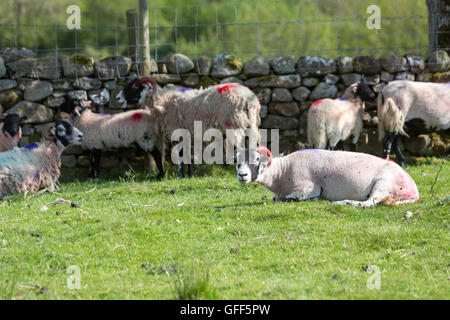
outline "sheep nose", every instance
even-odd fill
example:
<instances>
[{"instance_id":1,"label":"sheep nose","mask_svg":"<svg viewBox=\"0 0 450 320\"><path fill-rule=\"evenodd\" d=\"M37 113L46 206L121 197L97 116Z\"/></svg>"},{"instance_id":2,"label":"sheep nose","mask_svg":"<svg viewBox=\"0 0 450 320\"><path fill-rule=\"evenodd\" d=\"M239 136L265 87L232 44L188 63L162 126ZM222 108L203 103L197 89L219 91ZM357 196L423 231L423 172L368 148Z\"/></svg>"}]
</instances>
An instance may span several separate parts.
<instances>
[{"instance_id":1,"label":"sheep nose","mask_svg":"<svg viewBox=\"0 0 450 320\"><path fill-rule=\"evenodd\" d=\"M239 173L238 174L240 177L244 177L248 175L247 173Z\"/></svg>"}]
</instances>

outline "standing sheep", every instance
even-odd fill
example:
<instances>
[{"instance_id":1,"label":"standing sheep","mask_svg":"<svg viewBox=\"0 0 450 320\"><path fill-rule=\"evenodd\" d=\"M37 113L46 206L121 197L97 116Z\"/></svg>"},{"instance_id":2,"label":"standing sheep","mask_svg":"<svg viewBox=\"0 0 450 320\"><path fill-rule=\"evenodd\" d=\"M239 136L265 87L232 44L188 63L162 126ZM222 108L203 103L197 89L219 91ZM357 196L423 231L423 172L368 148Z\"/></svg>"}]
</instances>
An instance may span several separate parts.
<instances>
[{"instance_id":1,"label":"standing sheep","mask_svg":"<svg viewBox=\"0 0 450 320\"><path fill-rule=\"evenodd\" d=\"M43 133L43 137L40 143L34 143L25 147L21 148L16 147L9 151L0 154L0 198L17 193L34 192L42 188L55 189L57 181L60 175L60 156L67 145L74 143L81 143L83 135L79 130L66 121L58 121L53 127L48 130L44 129Z\"/></svg>"},{"instance_id":2,"label":"standing sheep","mask_svg":"<svg viewBox=\"0 0 450 320\"><path fill-rule=\"evenodd\" d=\"M22 136L22 131L20 126L23 121L28 117L25 116L21 117L16 114L3 114L0 118L0 152L8 151L17 146Z\"/></svg>"},{"instance_id":3,"label":"standing sheep","mask_svg":"<svg viewBox=\"0 0 450 320\"><path fill-rule=\"evenodd\" d=\"M298 201L320 199L332 201L338 204L349 204L355 206L369 207L380 203L391 204L397 204L417 202L419 198L417 187L412 178L399 166L393 162L363 153L309 149L300 150L286 156L273 158L267 148L261 146L256 149L252 149L237 154L237 179L241 183L257 182L275 193L274 201Z\"/></svg>"},{"instance_id":4,"label":"standing sheep","mask_svg":"<svg viewBox=\"0 0 450 320\"><path fill-rule=\"evenodd\" d=\"M100 161L102 150L109 148L125 148L130 147L136 144L154 157L158 170L157 179L164 178L164 172L162 162L162 154L163 150L158 142L156 132L156 123L148 110L137 110L114 114L100 114L92 112L85 104L87 103L77 100L69 100L60 105L60 111L70 115L70 122L84 133L84 137L82 146L91 151L90 166L90 178L99 179Z\"/></svg>"},{"instance_id":5,"label":"standing sheep","mask_svg":"<svg viewBox=\"0 0 450 320\"><path fill-rule=\"evenodd\" d=\"M375 95L364 82L353 84L347 89L342 97L337 99L323 99L315 101L311 106L308 112L308 129L307 129L309 145L314 148L332 150L339 144L342 149L343 141L351 136L352 147L352 151L356 151L356 145L363 127L362 118L362 114L364 111L364 100L375 100Z\"/></svg>"},{"instance_id":6,"label":"standing sheep","mask_svg":"<svg viewBox=\"0 0 450 320\"><path fill-rule=\"evenodd\" d=\"M194 121L202 121L202 129L217 128L224 134L227 129L235 129L236 145L241 145L248 129L251 142L259 142L259 134L258 127L260 123L259 113L261 106L255 94L248 88L237 83L229 83L210 87L206 89L174 90L159 88L153 78L144 78L131 81L127 87L117 95L116 99L126 107L130 99L126 97L134 96L133 101L141 101L145 95L145 106L149 108L156 121L162 141L170 140L173 131L180 128L187 129L193 136L194 128ZM178 164L178 177L184 177L183 164ZM142 89L147 93L142 95ZM188 168L191 171L190 164Z\"/></svg>"},{"instance_id":7,"label":"standing sheep","mask_svg":"<svg viewBox=\"0 0 450 320\"><path fill-rule=\"evenodd\" d=\"M404 123L411 120L422 122L427 129L433 128L445 130L450 128L450 83L442 83L416 82L404 80L398 80L391 82L384 87L378 98L378 115L379 121L378 126L379 140L383 141L384 157L389 160L392 146L400 164L407 167L407 162L398 145L398 134L407 135L404 130Z\"/></svg>"}]
</instances>

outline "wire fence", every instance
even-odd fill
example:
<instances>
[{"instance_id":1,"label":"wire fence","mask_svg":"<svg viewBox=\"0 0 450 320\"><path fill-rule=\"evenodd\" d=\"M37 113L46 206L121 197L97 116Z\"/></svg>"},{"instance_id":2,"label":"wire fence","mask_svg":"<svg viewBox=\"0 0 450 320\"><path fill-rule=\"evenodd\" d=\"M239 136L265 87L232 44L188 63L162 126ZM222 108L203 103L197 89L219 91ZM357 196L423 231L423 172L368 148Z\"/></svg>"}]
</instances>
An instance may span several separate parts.
<instances>
[{"instance_id":1,"label":"wire fence","mask_svg":"<svg viewBox=\"0 0 450 320\"><path fill-rule=\"evenodd\" d=\"M332 58L342 55L370 55L377 56L390 51L400 55L407 53L427 55L429 50L428 31L428 12L425 0L336 0L316 0L242 1L238 2L222 1L205 1L197 5L153 6L149 0L149 27L151 56L156 62L173 53L182 53L191 58L216 56L225 52L235 55L246 61L256 55L264 55L270 58L283 55L305 56L310 55ZM0 29L2 34L0 48L13 47L25 47L41 55L65 56L82 53L94 57L95 61L108 56L127 55L129 44L125 11L101 8L90 10L81 10L81 29L70 30L66 25L67 16L66 8L61 6L56 12L21 15L10 12L0 15ZM372 15L367 9L374 4L380 9L380 28L368 28L368 21ZM448 36L448 31L440 31L439 36ZM441 49L449 50L449 43Z\"/></svg>"}]
</instances>

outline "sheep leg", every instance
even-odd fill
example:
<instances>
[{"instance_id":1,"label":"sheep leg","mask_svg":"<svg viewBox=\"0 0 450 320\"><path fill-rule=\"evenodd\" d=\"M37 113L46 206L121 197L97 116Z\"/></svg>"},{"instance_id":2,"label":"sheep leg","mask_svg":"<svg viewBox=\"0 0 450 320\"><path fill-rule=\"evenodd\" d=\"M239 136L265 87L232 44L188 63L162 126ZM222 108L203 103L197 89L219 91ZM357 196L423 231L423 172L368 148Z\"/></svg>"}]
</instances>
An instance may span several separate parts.
<instances>
[{"instance_id":1,"label":"sheep leg","mask_svg":"<svg viewBox=\"0 0 450 320\"><path fill-rule=\"evenodd\" d=\"M342 140L341 140L337 143L336 147L336 150L344 151L344 145Z\"/></svg>"},{"instance_id":2,"label":"sheep leg","mask_svg":"<svg viewBox=\"0 0 450 320\"><path fill-rule=\"evenodd\" d=\"M383 141L383 152L384 150L383 156L385 159L389 159L393 142L395 139L395 133L393 132L388 132L385 137Z\"/></svg>"},{"instance_id":3,"label":"sheep leg","mask_svg":"<svg viewBox=\"0 0 450 320\"><path fill-rule=\"evenodd\" d=\"M156 164L158 173L157 174L156 178L157 180L161 180L164 176L165 174L162 161L162 157L161 153L157 148L153 148L153 149L150 153L154 159Z\"/></svg>"},{"instance_id":4,"label":"sheep leg","mask_svg":"<svg viewBox=\"0 0 450 320\"><path fill-rule=\"evenodd\" d=\"M409 166L408 165L404 156L402 153L398 144L398 133L395 133L395 137L393 143L393 148L396 155L397 159L401 166L405 167Z\"/></svg>"},{"instance_id":5,"label":"sheep leg","mask_svg":"<svg viewBox=\"0 0 450 320\"><path fill-rule=\"evenodd\" d=\"M383 201L386 197L390 195L389 189L392 184L392 170L382 170L378 179L374 182L370 193L365 201L350 200L336 201L333 203L340 205L351 205L355 207L361 207L365 208L373 206L378 204Z\"/></svg>"},{"instance_id":6,"label":"sheep leg","mask_svg":"<svg viewBox=\"0 0 450 320\"><path fill-rule=\"evenodd\" d=\"M102 151L99 149L94 149L91 151L90 162L90 169L89 178L95 179L93 180L99 179L99 175L100 161Z\"/></svg>"},{"instance_id":7,"label":"sheep leg","mask_svg":"<svg viewBox=\"0 0 450 320\"><path fill-rule=\"evenodd\" d=\"M181 163L177 165L177 179L181 179L185 177L184 172L184 165L185 164Z\"/></svg>"},{"instance_id":8,"label":"sheep leg","mask_svg":"<svg viewBox=\"0 0 450 320\"><path fill-rule=\"evenodd\" d=\"M319 184L315 184L311 181L303 181L302 186L293 192L289 194L284 197L277 197L277 200L288 201L288 202L292 201L296 201L296 202L300 201L311 200L316 200L320 197L322 190L322 189Z\"/></svg>"},{"instance_id":9,"label":"sheep leg","mask_svg":"<svg viewBox=\"0 0 450 320\"><path fill-rule=\"evenodd\" d=\"M188 164L187 167L187 173L189 178L193 177L193 168L192 164Z\"/></svg>"}]
</instances>

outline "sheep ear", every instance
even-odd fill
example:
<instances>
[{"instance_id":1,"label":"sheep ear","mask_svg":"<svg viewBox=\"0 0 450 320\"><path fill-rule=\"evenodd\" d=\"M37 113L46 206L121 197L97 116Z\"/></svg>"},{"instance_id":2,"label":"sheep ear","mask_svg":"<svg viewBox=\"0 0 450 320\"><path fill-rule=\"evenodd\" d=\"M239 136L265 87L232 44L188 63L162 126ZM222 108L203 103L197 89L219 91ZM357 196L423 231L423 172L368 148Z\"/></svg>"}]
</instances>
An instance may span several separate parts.
<instances>
[{"instance_id":1,"label":"sheep ear","mask_svg":"<svg viewBox=\"0 0 450 320\"><path fill-rule=\"evenodd\" d=\"M0 121L4 121L8 114L7 113L3 113L0 117Z\"/></svg>"},{"instance_id":2,"label":"sheep ear","mask_svg":"<svg viewBox=\"0 0 450 320\"><path fill-rule=\"evenodd\" d=\"M74 113L79 116L81 116L81 114L83 110L83 108L79 106L78 106L74 108Z\"/></svg>"}]
</instances>

